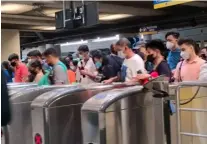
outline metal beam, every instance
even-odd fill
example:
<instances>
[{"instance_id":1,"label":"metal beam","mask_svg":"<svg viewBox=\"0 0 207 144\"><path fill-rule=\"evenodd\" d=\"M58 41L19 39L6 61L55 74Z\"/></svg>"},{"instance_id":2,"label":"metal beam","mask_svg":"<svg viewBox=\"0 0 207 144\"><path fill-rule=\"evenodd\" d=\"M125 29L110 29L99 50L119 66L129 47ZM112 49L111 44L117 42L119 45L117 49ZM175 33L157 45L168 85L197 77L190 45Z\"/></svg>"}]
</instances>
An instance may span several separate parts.
<instances>
[{"instance_id":1,"label":"metal beam","mask_svg":"<svg viewBox=\"0 0 207 144\"><path fill-rule=\"evenodd\" d=\"M54 21L55 19L56 18L48 17L43 17L33 16L19 15L5 14L1 14L1 18L11 18L22 19L26 19L39 20Z\"/></svg>"},{"instance_id":2,"label":"metal beam","mask_svg":"<svg viewBox=\"0 0 207 144\"><path fill-rule=\"evenodd\" d=\"M197 2L192 2L181 4L183 5L197 7L199 7L203 8L207 7L207 3L200 1L195 1Z\"/></svg>"},{"instance_id":3,"label":"metal beam","mask_svg":"<svg viewBox=\"0 0 207 144\"><path fill-rule=\"evenodd\" d=\"M44 36L39 32L35 32L35 34L41 39L39 40L44 40Z\"/></svg>"},{"instance_id":4,"label":"metal beam","mask_svg":"<svg viewBox=\"0 0 207 144\"><path fill-rule=\"evenodd\" d=\"M55 23L43 21L38 21L30 20L30 21L22 19L17 20L9 19L1 19L1 23L4 24L11 24L16 25L14 24L18 25L22 25L37 26L55 26Z\"/></svg>"}]
</instances>

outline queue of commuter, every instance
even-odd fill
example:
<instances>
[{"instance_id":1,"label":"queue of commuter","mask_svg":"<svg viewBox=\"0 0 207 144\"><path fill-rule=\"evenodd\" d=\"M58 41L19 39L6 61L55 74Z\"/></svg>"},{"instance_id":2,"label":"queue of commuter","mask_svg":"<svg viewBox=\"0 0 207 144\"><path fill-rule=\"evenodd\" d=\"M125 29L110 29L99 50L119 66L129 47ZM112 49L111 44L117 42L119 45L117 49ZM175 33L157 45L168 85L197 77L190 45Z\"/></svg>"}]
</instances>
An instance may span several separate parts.
<instances>
[{"instance_id":1,"label":"queue of commuter","mask_svg":"<svg viewBox=\"0 0 207 144\"><path fill-rule=\"evenodd\" d=\"M8 59L8 61L3 61L2 66L7 82L33 82L39 85L56 85L80 83L82 84L101 83L109 84L115 82L138 82L143 84L156 77L163 75L168 78L170 82L175 82L201 80L207 80L207 65L206 61L207 55L207 48L200 49L194 40L190 39L180 39L179 33L175 32L168 32L165 37L166 41L166 45L160 40L152 40L146 43L138 44L135 38L121 38L115 43L111 45L110 49L111 55L105 55L100 51L98 50L90 54L90 48L86 45L81 45L78 49L76 57L75 57L70 54L66 57L62 58L58 57L57 51L53 48L46 49L43 53L37 50L30 51L27 55L27 65L21 62L17 54L11 54Z\"/></svg>"}]
</instances>

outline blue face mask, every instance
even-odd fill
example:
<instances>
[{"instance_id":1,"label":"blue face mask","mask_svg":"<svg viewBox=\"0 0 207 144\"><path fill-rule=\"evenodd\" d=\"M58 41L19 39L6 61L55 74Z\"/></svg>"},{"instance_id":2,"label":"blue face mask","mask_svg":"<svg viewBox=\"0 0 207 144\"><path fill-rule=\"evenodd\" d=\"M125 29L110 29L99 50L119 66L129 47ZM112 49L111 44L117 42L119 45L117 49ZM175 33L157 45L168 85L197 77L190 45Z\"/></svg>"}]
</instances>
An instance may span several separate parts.
<instances>
[{"instance_id":1,"label":"blue face mask","mask_svg":"<svg viewBox=\"0 0 207 144\"><path fill-rule=\"evenodd\" d=\"M95 65L98 70L102 65L102 63L100 62L96 62Z\"/></svg>"}]
</instances>

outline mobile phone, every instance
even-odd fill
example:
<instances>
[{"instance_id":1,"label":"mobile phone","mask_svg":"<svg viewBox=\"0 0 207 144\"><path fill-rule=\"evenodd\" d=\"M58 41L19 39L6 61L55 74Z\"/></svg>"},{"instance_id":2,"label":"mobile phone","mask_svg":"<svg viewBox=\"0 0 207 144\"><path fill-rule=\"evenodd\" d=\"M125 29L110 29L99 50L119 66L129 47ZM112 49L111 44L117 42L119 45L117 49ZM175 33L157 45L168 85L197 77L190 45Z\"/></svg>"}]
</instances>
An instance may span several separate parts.
<instances>
[{"instance_id":1,"label":"mobile phone","mask_svg":"<svg viewBox=\"0 0 207 144\"><path fill-rule=\"evenodd\" d=\"M142 71L140 70L136 72L138 73L136 74L142 74Z\"/></svg>"}]
</instances>

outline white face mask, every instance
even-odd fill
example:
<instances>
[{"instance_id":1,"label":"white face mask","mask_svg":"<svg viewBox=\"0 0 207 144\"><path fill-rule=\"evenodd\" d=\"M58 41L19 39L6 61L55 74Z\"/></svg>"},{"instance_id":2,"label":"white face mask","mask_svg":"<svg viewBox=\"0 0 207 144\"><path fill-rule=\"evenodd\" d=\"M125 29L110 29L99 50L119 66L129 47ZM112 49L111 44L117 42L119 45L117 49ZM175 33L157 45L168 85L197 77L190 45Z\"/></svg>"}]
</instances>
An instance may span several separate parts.
<instances>
[{"instance_id":1,"label":"white face mask","mask_svg":"<svg viewBox=\"0 0 207 144\"><path fill-rule=\"evenodd\" d=\"M28 59L28 63L30 63L32 60L33 59Z\"/></svg>"},{"instance_id":2,"label":"white face mask","mask_svg":"<svg viewBox=\"0 0 207 144\"><path fill-rule=\"evenodd\" d=\"M125 58L127 56L122 52L124 51L118 51L118 56L121 58Z\"/></svg>"},{"instance_id":3,"label":"white face mask","mask_svg":"<svg viewBox=\"0 0 207 144\"><path fill-rule=\"evenodd\" d=\"M174 46L174 43L167 41L166 45L167 49L171 50Z\"/></svg>"},{"instance_id":4,"label":"white face mask","mask_svg":"<svg viewBox=\"0 0 207 144\"><path fill-rule=\"evenodd\" d=\"M181 51L180 55L184 60L188 60L190 58L190 54L189 53L185 51Z\"/></svg>"},{"instance_id":5,"label":"white face mask","mask_svg":"<svg viewBox=\"0 0 207 144\"><path fill-rule=\"evenodd\" d=\"M70 66L70 68L71 70L75 70L75 66Z\"/></svg>"}]
</instances>

